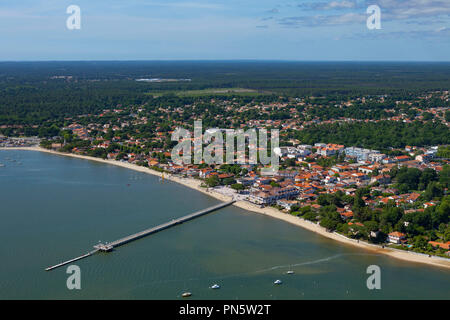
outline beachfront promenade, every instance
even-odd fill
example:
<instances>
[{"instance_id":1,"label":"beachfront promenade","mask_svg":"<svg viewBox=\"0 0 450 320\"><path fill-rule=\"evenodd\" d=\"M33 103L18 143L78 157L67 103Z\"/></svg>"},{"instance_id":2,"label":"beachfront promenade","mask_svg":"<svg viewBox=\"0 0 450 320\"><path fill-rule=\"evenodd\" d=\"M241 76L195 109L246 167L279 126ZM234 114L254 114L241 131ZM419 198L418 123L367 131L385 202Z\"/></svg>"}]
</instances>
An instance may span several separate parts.
<instances>
[{"instance_id":1,"label":"beachfront promenade","mask_svg":"<svg viewBox=\"0 0 450 320\"><path fill-rule=\"evenodd\" d=\"M174 226L194 219L223 208L232 204L236 201L234 200L225 202L193 213L180 218L174 219L168 222L142 231L125 237L106 244L101 243L94 246L95 250L81 256L58 264L44 269L47 271L53 270L57 268L82 259L91 256L99 251L108 252L113 250L114 248L149 235L169 228Z\"/></svg>"}]
</instances>

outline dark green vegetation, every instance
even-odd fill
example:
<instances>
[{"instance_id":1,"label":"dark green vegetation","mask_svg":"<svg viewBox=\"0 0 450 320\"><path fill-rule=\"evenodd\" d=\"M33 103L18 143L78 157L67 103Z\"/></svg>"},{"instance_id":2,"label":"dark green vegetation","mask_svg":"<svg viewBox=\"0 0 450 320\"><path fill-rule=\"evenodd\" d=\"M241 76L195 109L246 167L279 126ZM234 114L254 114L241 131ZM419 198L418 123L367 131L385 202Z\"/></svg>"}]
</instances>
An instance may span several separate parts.
<instances>
[{"instance_id":1,"label":"dark green vegetation","mask_svg":"<svg viewBox=\"0 0 450 320\"><path fill-rule=\"evenodd\" d=\"M156 97L171 94L181 97L205 97L218 96L222 97L226 96L230 97L241 96L249 96L268 95L272 93L265 91L259 91L251 89L235 88L210 88L208 89L196 90L162 91L151 91L147 94Z\"/></svg>"},{"instance_id":2,"label":"dark green vegetation","mask_svg":"<svg viewBox=\"0 0 450 320\"><path fill-rule=\"evenodd\" d=\"M309 127L305 130L293 132L292 136L306 143L312 144L318 142L336 143L343 144L347 146L355 146L379 149L398 148L402 148L408 145L413 146L422 146L446 144L450 144L450 132L447 126L440 123L416 121L412 123L407 123L392 121L368 122L363 122L326 124L322 125L314 125Z\"/></svg>"},{"instance_id":3,"label":"dark green vegetation","mask_svg":"<svg viewBox=\"0 0 450 320\"><path fill-rule=\"evenodd\" d=\"M274 109L263 112L253 107L238 113L225 109L221 104L232 101L235 106L265 104L276 102L293 105L299 114L298 121L338 119L377 120L405 114L414 117L422 110L434 107L448 107L448 103L438 98L424 99L424 93L450 88L450 63L344 63L250 62L228 61L214 62L48 62L0 63L0 126L0 134L51 137L59 134L60 129L75 121L85 125L92 121L107 121L111 115L102 119L90 118L106 109L127 109L124 113L116 115L117 120L126 118L131 111L142 106L151 113L148 125L139 127L139 133L133 135L146 137L147 128L161 127L163 131L168 131L173 123L191 123L191 117L201 117L205 126L235 127L254 119L265 120L289 120L293 114L287 109ZM306 143L329 142L383 149L408 145L450 144L450 133L448 127L444 126L430 113L424 111L422 120L411 123L388 121L376 123L362 123L315 125L307 126L306 130L293 132L289 135ZM190 79L193 81L165 82L137 82L138 78ZM167 107L185 109L183 115L172 111L168 117L157 109ZM299 99L311 107L307 108L298 104ZM118 134L125 136L131 133L130 129ZM350 106L342 103L350 99L354 102ZM368 99L363 102L360 97L365 95ZM218 114L224 115L222 119L216 119ZM448 110L442 117L449 118Z\"/></svg>"},{"instance_id":4,"label":"dark green vegetation","mask_svg":"<svg viewBox=\"0 0 450 320\"><path fill-rule=\"evenodd\" d=\"M450 159L450 146L443 146L439 147L437 155L439 157Z\"/></svg>"},{"instance_id":5,"label":"dark green vegetation","mask_svg":"<svg viewBox=\"0 0 450 320\"><path fill-rule=\"evenodd\" d=\"M450 241L450 228L449 224L450 210L450 196L443 194L450 184L450 165L445 165L441 174L429 168L422 171L417 169L404 167L392 170L390 175L401 192L412 192L420 190L424 191L415 202L404 201L403 205L397 206L393 200L384 203L380 202L375 209L371 209L366 205L366 201L373 201L377 202L382 198L386 198L395 194L382 194L370 188L359 188L353 197L339 191L334 194L320 194L317 201L321 207L318 211L309 206L292 208L291 213L312 221L320 221L320 225L331 231L337 231L351 238L367 240L376 243L383 243L390 232L397 231L405 233L408 244L412 244L415 252L429 253L444 255L446 250L433 248L427 241L436 241L445 242ZM336 210L347 205L352 206L353 218L345 220ZM422 210L413 210L423 207L424 202L429 204L431 200L438 205L431 205ZM409 208L411 212L405 213Z\"/></svg>"},{"instance_id":6,"label":"dark green vegetation","mask_svg":"<svg viewBox=\"0 0 450 320\"><path fill-rule=\"evenodd\" d=\"M119 104L123 105L148 103L152 105L165 102L154 98L145 93L158 91L158 95L186 90L202 90L214 88L242 88L260 91L269 91L275 94L263 97L261 101L272 101L282 95L290 97L327 95L323 100L332 101L341 97L356 97L362 94L382 95L387 94L403 100L411 100L417 95L430 90L442 90L450 88L450 63L338 63L264 62L225 61L219 62L136 62L25 62L21 63L7 62L0 63L0 123L15 124L41 124L52 119L62 121L64 117L97 112ZM192 79L192 82L168 82L154 83L136 82L136 78L163 78ZM178 104L189 103L191 98L183 97ZM251 99L244 95L236 93L238 99ZM231 93L225 93L222 98L234 97ZM221 97L221 93L211 93L211 96ZM68 75L72 78L53 78ZM327 109L326 114L334 112ZM378 117L376 111L373 116Z\"/></svg>"}]
</instances>

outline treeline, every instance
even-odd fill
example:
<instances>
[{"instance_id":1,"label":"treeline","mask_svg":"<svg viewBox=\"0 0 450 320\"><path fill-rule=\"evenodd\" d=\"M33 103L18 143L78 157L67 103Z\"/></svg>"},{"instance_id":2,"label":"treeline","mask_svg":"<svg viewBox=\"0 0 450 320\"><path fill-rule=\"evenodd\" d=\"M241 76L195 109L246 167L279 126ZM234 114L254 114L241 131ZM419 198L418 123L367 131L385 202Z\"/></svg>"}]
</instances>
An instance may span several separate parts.
<instances>
[{"instance_id":1,"label":"treeline","mask_svg":"<svg viewBox=\"0 0 450 320\"><path fill-rule=\"evenodd\" d=\"M416 168L409 168L405 166L399 168L395 167L388 173L395 182L394 187L398 189L400 193L405 193L415 191L424 191L422 198L427 201L429 201L436 197L440 197L444 195L445 190L449 185L450 166L444 166L442 171L439 175L435 170L428 168L424 169L423 171Z\"/></svg>"},{"instance_id":2,"label":"treeline","mask_svg":"<svg viewBox=\"0 0 450 320\"><path fill-rule=\"evenodd\" d=\"M346 146L354 146L377 149L402 148L408 145L415 146L424 146L450 144L450 129L442 123L436 122L424 122L416 121L412 123L407 123L392 121L380 121L378 122L364 122L340 123L317 125L313 125L299 131L291 132L290 135L298 139L303 143L312 144L319 142L344 144Z\"/></svg>"},{"instance_id":3,"label":"treeline","mask_svg":"<svg viewBox=\"0 0 450 320\"><path fill-rule=\"evenodd\" d=\"M117 106L147 105L151 107L165 106L179 107L193 103L206 105L211 98L218 100L231 99L241 104L252 102L265 103L276 101L287 102L289 98L301 97L319 106L309 111L309 116L317 116L323 119L342 116L363 119L380 119L393 115L386 109L393 107L396 100L415 102L417 98L431 91L443 90L450 88L450 63L325 63L230 61L164 62L158 61L100 62L0 62L0 125L52 125L54 121L62 122L65 118L94 113ZM238 87L266 91L274 94L247 97L238 95L212 95L205 97L178 97L170 93L182 90L198 90L210 88L233 88ZM335 102L360 97L364 95L389 96L383 104L371 102L343 109L331 107ZM136 78L148 78L193 79L188 82L164 82L156 83L136 82ZM419 107L444 106L442 100L434 98L423 102ZM248 111L242 115L242 119L270 117ZM275 119L283 120L289 117L289 113L274 111L271 116ZM415 115L417 104L410 107L397 106L404 112ZM152 96L151 92L164 93L160 97Z\"/></svg>"},{"instance_id":4,"label":"treeline","mask_svg":"<svg viewBox=\"0 0 450 320\"><path fill-rule=\"evenodd\" d=\"M450 146L440 146L438 149L437 155L438 157L450 159Z\"/></svg>"},{"instance_id":5,"label":"treeline","mask_svg":"<svg viewBox=\"0 0 450 320\"><path fill-rule=\"evenodd\" d=\"M146 101L146 96L134 87L130 88L128 84L124 83L106 83L100 82L86 83L49 82L45 84L6 86L2 88L0 85L0 124L12 125L21 124L31 125L34 124L39 125L47 121L63 120L66 117L72 117L83 114L96 113L106 108L110 108L121 104L126 105L140 104Z\"/></svg>"}]
</instances>

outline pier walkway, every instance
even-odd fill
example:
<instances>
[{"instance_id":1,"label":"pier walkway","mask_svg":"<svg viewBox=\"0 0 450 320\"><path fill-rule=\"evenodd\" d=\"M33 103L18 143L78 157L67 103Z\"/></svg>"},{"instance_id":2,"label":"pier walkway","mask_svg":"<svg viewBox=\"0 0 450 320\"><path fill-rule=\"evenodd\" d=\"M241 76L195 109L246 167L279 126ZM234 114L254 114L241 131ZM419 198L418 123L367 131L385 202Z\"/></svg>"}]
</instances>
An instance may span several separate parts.
<instances>
[{"instance_id":1,"label":"pier walkway","mask_svg":"<svg viewBox=\"0 0 450 320\"><path fill-rule=\"evenodd\" d=\"M68 264L81 259L91 256L99 251L106 252L112 251L116 247L117 247L146 236L169 228L174 226L194 219L212 212L223 208L232 204L236 201L234 200L225 202L193 213L180 218L174 219L168 222L142 231L108 243L104 244L101 243L94 246L95 250L81 256L61 263L47 268L44 270L49 271Z\"/></svg>"},{"instance_id":2,"label":"pier walkway","mask_svg":"<svg viewBox=\"0 0 450 320\"><path fill-rule=\"evenodd\" d=\"M84 255L78 257L61 263L47 268L46 267L45 271L49 271L68 264L82 259L92 255L99 251L96 249Z\"/></svg>"},{"instance_id":3,"label":"pier walkway","mask_svg":"<svg viewBox=\"0 0 450 320\"><path fill-rule=\"evenodd\" d=\"M114 248L146 236L163 230L196 218L217 210L230 205L234 203L235 200L223 203L201 210L177 219L174 219L168 222L142 231L128 236L115 241L104 244L99 244L94 246L94 248L103 251L110 251Z\"/></svg>"}]
</instances>

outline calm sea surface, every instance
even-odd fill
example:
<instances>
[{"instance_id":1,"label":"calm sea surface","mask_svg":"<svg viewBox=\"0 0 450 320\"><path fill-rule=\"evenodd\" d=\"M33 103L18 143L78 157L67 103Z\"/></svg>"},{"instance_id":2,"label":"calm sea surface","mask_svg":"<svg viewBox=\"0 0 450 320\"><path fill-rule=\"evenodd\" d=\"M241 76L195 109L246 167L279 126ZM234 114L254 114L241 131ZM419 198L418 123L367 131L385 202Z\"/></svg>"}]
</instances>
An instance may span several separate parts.
<instances>
[{"instance_id":1,"label":"calm sea surface","mask_svg":"<svg viewBox=\"0 0 450 320\"><path fill-rule=\"evenodd\" d=\"M73 263L81 267L81 290L68 290L66 286L66 266L47 273L44 268L89 252L98 241L111 241L218 203L215 199L168 181L161 183L156 177L113 166L82 160L28 151L12 151L0 151L0 160L5 166L0 168L0 299L179 299L182 292L193 292L193 299L450 299L450 271L424 265L408 263L341 244L284 222L236 208L230 207L120 247L112 253L101 253ZM366 284L368 265L378 265L381 269L381 290L368 290ZM219 290L208 289L214 282L222 286ZM278 286L272 283L278 278L284 283ZM289 269L296 272L291 275L285 274Z\"/></svg>"}]
</instances>

